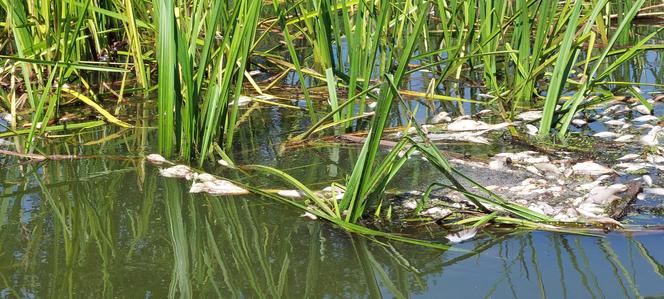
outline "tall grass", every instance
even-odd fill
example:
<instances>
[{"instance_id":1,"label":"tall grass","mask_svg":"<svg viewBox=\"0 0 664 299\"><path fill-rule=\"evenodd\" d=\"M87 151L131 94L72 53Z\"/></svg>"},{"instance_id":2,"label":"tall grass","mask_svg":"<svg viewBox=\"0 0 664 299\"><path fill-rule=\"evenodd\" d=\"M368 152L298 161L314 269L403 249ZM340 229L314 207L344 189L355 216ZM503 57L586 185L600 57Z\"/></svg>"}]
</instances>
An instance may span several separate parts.
<instances>
[{"instance_id":1,"label":"tall grass","mask_svg":"<svg viewBox=\"0 0 664 299\"><path fill-rule=\"evenodd\" d=\"M424 70L434 75L426 98L454 100L438 93L459 93L457 82L474 77L466 70L480 70L483 93L492 99L486 103L506 118L523 108L542 107L545 115L540 125L540 136L548 136L553 129L560 138L566 135L571 116L584 106L584 100L600 91L605 94L629 91L625 88L610 91L601 84L621 63L654 46L647 44L652 35L643 38L624 52L610 51L616 43L624 44L629 36L628 28L640 9L651 2L643 0L612 6L608 1L563 1L523 0L513 1L401 0L397 1L309 0L294 2L272 2L272 9L264 10L262 1L182 1L178 2L134 0L115 3L94 1L66 2L1 0L0 7L6 20L5 33L11 40L2 50L15 66L2 71L17 70L27 98L32 128L26 143L29 151L33 140L47 131L48 124L59 116L63 81L80 85L79 94L98 101L86 74L92 72L101 74L104 79L116 78L115 72L123 73L123 83L130 72L130 83L145 91L151 88L152 70L157 69L159 148L166 156L174 153L186 159L197 158L200 164L209 157L215 143L227 151L232 150L239 110L237 102L248 74L245 70L253 57L265 59L285 74L290 71L297 75L310 120L317 124L321 113L332 113L329 121L318 126L339 128L334 133L364 129L366 125L367 100L383 100L372 89L390 74L398 87L414 72ZM405 64L404 73L398 76L394 57L407 51L408 39L416 39L418 49ZM326 105L315 105L308 89L321 85L327 93ZM277 34L285 46L269 45L266 50L256 48L277 28L282 29ZM414 24L423 7L429 7L423 31ZM7 111L19 97L4 95ZM597 56L593 46L602 44L603 51ZM570 81L572 73L583 81ZM616 24L609 15L618 13Z\"/></svg>"}]
</instances>

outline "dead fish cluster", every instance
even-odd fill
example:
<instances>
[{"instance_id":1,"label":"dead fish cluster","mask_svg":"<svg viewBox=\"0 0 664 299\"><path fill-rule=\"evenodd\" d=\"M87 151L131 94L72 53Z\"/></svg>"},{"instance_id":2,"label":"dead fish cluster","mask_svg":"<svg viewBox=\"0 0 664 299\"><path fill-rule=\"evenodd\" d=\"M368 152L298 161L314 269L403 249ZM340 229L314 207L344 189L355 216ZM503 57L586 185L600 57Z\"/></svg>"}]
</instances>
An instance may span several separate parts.
<instances>
[{"instance_id":1,"label":"dead fish cluster","mask_svg":"<svg viewBox=\"0 0 664 299\"><path fill-rule=\"evenodd\" d=\"M175 178L183 178L187 180L193 180L189 193L206 193L212 195L240 195L249 194L249 191L227 180L219 179L210 174L196 171L185 165L176 165L165 168L160 168L159 171L160 175L164 177ZM149 162L157 165L170 164L174 164L163 157L157 154L151 154L146 157Z\"/></svg>"}]
</instances>

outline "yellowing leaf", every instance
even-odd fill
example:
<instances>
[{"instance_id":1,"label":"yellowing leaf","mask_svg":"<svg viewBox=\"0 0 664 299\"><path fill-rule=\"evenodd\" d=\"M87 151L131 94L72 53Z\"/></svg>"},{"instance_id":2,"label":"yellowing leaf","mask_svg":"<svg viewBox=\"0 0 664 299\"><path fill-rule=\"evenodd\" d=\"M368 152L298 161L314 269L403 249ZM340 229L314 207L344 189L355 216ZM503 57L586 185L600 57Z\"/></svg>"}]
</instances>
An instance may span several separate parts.
<instances>
[{"instance_id":1,"label":"yellowing leaf","mask_svg":"<svg viewBox=\"0 0 664 299\"><path fill-rule=\"evenodd\" d=\"M70 94L96 110L106 118L110 122L119 126L127 128L133 127L127 123L120 120L107 111L102 107L91 99L84 95L76 91L63 87L60 89L65 92Z\"/></svg>"}]
</instances>

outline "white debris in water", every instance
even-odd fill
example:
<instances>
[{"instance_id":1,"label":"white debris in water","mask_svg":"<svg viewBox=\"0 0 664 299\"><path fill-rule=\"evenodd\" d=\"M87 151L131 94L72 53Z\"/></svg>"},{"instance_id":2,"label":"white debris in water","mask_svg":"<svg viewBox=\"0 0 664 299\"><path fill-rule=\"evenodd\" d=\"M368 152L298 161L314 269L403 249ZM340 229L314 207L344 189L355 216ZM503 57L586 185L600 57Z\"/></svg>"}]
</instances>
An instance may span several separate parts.
<instances>
[{"instance_id":1,"label":"white debris in water","mask_svg":"<svg viewBox=\"0 0 664 299\"><path fill-rule=\"evenodd\" d=\"M620 135L614 132L604 131L605 132L600 132L593 135L594 137L605 138L615 138L619 136L621 136Z\"/></svg>"},{"instance_id":2,"label":"white debris in water","mask_svg":"<svg viewBox=\"0 0 664 299\"><path fill-rule=\"evenodd\" d=\"M579 127L583 126L587 124L587 121L586 121L582 119L574 119L570 122L573 124L578 127Z\"/></svg>"},{"instance_id":3,"label":"white debris in water","mask_svg":"<svg viewBox=\"0 0 664 299\"><path fill-rule=\"evenodd\" d=\"M526 127L526 128L528 131L527 133L532 136L533 136L537 135L538 131L538 128L531 124L527 124Z\"/></svg>"},{"instance_id":4,"label":"white debris in water","mask_svg":"<svg viewBox=\"0 0 664 299\"><path fill-rule=\"evenodd\" d=\"M524 112L516 116L517 119L525 121L532 121L536 120L541 119L543 115L543 111L540 111L536 110L534 111L530 111Z\"/></svg>"},{"instance_id":5,"label":"white debris in water","mask_svg":"<svg viewBox=\"0 0 664 299\"><path fill-rule=\"evenodd\" d=\"M647 122L651 121L658 120L658 118L652 115L645 115L638 117L632 120L635 122Z\"/></svg>"},{"instance_id":6,"label":"white debris in water","mask_svg":"<svg viewBox=\"0 0 664 299\"><path fill-rule=\"evenodd\" d=\"M648 186L649 186L649 187L653 185L653 181L651 177L648 175L643 175L642 178L643 182Z\"/></svg>"},{"instance_id":7,"label":"white debris in water","mask_svg":"<svg viewBox=\"0 0 664 299\"><path fill-rule=\"evenodd\" d=\"M575 174L584 175L597 176L616 172L612 169L607 167L596 163L591 161L584 162L578 163L572 166L572 169Z\"/></svg>"},{"instance_id":8,"label":"white debris in water","mask_svg":"<svg viewBox=\"0 0 664 299\"><path fill-rule=\"evenodd\" d=\"M191 169L187 166L183 165L178 165L163 169L159 169L160 175L165 177L180 178L186 178L188 179L192 177L193 173Z\"/></svg>"},{"instance_id":9,"label":"white debris in water","mask_svg":"<svg viewBox=\"0 0 664 299\"><path fill-rule=\"evenodd\" d=\"M635 136L630 134L626 134L626 135L621 136L613 140L616 142L620 142L622 143L631 141Z\"/></svg>"},{"instance_id":10,"label":"white debris in water","mask_svg":"<svg viewBox=\"0 0 664 299\"><path fill-rule=\"evenodd\" d=\"M477 228L469 228L471 229L466 229L455 233L449 234L444 238L446 238L452 243L459 243L473 238L477 233Z\"/></svg>"}]
</instances>

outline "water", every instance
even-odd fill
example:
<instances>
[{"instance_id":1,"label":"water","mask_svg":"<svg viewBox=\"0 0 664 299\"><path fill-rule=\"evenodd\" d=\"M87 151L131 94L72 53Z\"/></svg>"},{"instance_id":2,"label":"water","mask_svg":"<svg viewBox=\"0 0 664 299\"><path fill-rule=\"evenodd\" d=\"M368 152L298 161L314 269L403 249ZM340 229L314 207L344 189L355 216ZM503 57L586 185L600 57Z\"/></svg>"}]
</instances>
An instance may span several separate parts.
<instances>
[{"instance_id":1,"label":"water","mask_svg":"<svg viewBox=\"0 0 664 299\"><path fill-rule=\"evenodd\" d=\"M664 297L664 253L660 250L664 242L664 234L655 233L627 235L613 233L602 238L541 232L488 232L457 246L469 252L441 251L389 242L381 244L345 233L325 222L305 220L297 210L272 201L251 196L221 197L189 195L187 182L159 177L155 168L133 161L95 159L75 162L49 162L36 167L26 164L22 170L3 171L0 207L0 296L30 298L74 297L81 298L117 297L124 298L207 297L273 297L290 298L313 297L439 297L443 294L454 298L505 297L590 298ZM443 240L435 230L421 230L420 237Z\"/></svg>"}]
</instances>

